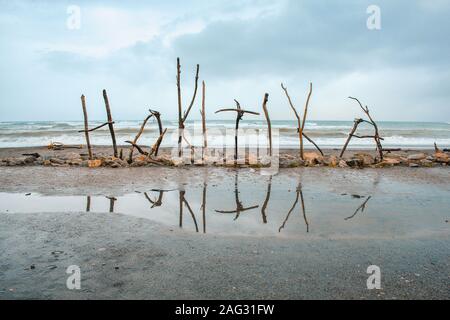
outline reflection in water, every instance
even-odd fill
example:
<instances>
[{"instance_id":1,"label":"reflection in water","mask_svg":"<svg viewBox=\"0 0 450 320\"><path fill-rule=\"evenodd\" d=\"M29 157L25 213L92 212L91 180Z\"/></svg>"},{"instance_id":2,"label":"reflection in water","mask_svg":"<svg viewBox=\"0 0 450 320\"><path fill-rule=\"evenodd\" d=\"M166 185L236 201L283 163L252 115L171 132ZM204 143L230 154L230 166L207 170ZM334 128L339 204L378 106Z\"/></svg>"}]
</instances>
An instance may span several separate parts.
<instances>
[{"instance_id":1,"label":"reflection in water","mask_svg":"<svg viewBox=\"0 0 450 320\"><path fill-rule=\"evenodd\" d=\"M265 200L262 206L261 211L263 223L267 224L267 219L266 210L268 203L270 199L271 190L272 182L272 175L270 175L267 189L266 196Z\"/></svg>"},{"instance_id":2,"label":"reflection in water","mask_svg":"<svg viewBox=\"0 0 450 320\"><path fill-rule=\"evenodd\" d=\"M151 208L158 207L162 205L162 201L164 192L160 191L157 199L153 200L149 197L147 192L144 192L144 195L148 201L152 204Z\"/></svg>"},{"instance_id":3,"label":"reflection in water","mask_svg":"<svg viewBox=\"0 0 450 320\"><path fill-rule=\"evenodd\" d=\"M345 218L344 220L347 220L352 219L361 209L361 212L364 212L367 202L371 199L371 196L369 196L355 211L351 216Z\"/></svg>"},{"instance_id":4,"label":"reflection in water","mask_svg":"<svg viewBox=\"0 0 450 320\"><path fill-rule=\"evenodd\" d=\"M116 200L117 202L117 198L113 197L110 197L106 196L106 198L110 200L109 212L112 213L114 212L114 204Z\"/></svg>"},{"instance_id":5,"label":"reflection in water","mask_svg":"<svg viewBox=\"0 0 450 320\"><path fill-rule=\"evenodd\" d=\"M206 233L206 201L207 189L207 185L205 181L203 184L202 200L202 204L201 206L203 221L203 233Z\"/></svg>"},{"instance_id":6,"label":"reflection in water","mask_svg":"<svg viewBox=\"0 0 450 320\"><path fill-rule=\"evenodd\" d=\"M234 192L235 194L236 210L215 210L216 212L226 214L232 213L236 213L234 220L237 220L241 212L242 212L258 208L259 206L260 205L256 205L248 207L244 207L239 197L238 180L238 174L236 170L235 179L235 190Z\"/></svg>"},{"instance_id":7,"label":"reflection in water","mask_svg":"<svg viewBox=\"0 0 450 320\"><path fill-rule=\"evenodd\" d=\"M167 226L178 225L185 230L194 232L242 235L265 235L281 237L315 237L344 238L359 237L367 238L404 235L409 237L413 234L422 235L432 232L448 232L448 211L441 208L450 208L449 190L428 185L378 180L379 188L367 187L367 181L358 186L357 182L338 188L329 185L329 181L305 185L306 178L285 175L264 177L248 174L238 175L204 178L203 182L192 184L185 184L175 189L148 189L144 192L137 191L118 197L112 195L102 196L45 196L11 193L0 193L0 212L18 213L23 212L35 213L68 212L114 212L151 220ZM356 193L366 192L365 198L350 196ZM169 186L178 182L168 182Z\"/></svg>"},{"instance_id":8,"label":"reflection in water","mask_svg":"<svg viewBox=\"0 0 450 320\"><path fill-rule=\"evenodd\" d=\"M182 227L183 217L183 205L184 203L186 207L190 213L193 220L195 226L196 232L199 232L198 225L196 220L195 215L192 210L191 207L185 197L185 192L184 190L180 190L179 193L179 201L180 209L179 207L180 217L180 227Z\"/></svg>"},{"instance_id":9,"label":"reflection in water","mask_svg":"<svg viewBox=\"0 0 450 320\"><path fill-rule=\"evenodd\" d=\"M286 217L283 222L278 231L281 232L282 229L285 228L286 223L289 219L290 215L295 208L298 202L300 196L302 212L305 223L306 224L307 232L309 232L309 224L306 215L304 200L301 183L299 182L297 187L296 190L296 197L294 202Z\"/></svg>"},{"instance_id":10,"label":"reflection in water","mask_svg":"<svg viewBox=\"0 0 450 320\"><path fill-rule=\"evenodd\" d=\"M89 196L87 196L86 212L90 212L91 201L91 197Z\"/></svg>"}]
</instances>

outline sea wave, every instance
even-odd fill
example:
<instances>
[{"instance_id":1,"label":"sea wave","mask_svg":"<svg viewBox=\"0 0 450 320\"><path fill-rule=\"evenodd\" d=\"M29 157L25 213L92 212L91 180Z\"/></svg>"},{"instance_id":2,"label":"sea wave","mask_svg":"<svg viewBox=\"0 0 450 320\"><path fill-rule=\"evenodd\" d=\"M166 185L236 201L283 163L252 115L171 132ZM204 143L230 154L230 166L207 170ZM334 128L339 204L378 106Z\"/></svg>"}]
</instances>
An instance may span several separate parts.
<instances>
[{"instance_id":1,"label":"sea wave","mask_svg":"<svg viewBox=\"0 0 450 320\"><path fill-rule=\"evenodd\" d=\"M77 132L85 127L82 121L56 121L30 122L24 121L22 122L0 122L0 147L33 146L46 145L52 141L56 141L68 144L84 144L84 134ZM385 138L382 145L390 147L411 147L432 148L435 141L441 147L450 147L450 125L447 123L379 122L380 134ZM305 133L319 145L325 147L339 147L343 145L353 125L353 121L312 121L305 124ZM208 142L211 146L222 145L224 129L230 135L225 138L227 144L234 145L234 121L224 120L213 120L207 122L208 132ZM297 122L292 120L286 121L275 121L271 122L273 130L278 130L279 142L280 147L298 147L298 139ZM141 125L142 121L132 120L120 120L115 122L114 126L118 142L123 145L126 140L134 138ZM140 140L143 145L151 145L160 134L157 125L153 122L148 124ZM110 134L107 126L91 133L92 144L110 145ZM162 125L169 130L162 146L170 146L176 144L168 137L176 135L178 124L173 120L165 120ZM240 126L243 130L250 129L267 129L266 121L248 121L242 120ZM373 147L373 139L351 139L350 148ZM251 132L247 132L242 141L257 141L260 145L267 142ZM201 125L199 121L187 121L188 134L194 131L201 132ZM363 123L358 129L358 133L362 135L373 135L373 127ZM104 122L101 121L90 121L90 127L94 127ZM202 141L200 138L194 138L192 143L201 145ZM308 147L309 143L305 141Z\"/></svg>"}]
</instances>

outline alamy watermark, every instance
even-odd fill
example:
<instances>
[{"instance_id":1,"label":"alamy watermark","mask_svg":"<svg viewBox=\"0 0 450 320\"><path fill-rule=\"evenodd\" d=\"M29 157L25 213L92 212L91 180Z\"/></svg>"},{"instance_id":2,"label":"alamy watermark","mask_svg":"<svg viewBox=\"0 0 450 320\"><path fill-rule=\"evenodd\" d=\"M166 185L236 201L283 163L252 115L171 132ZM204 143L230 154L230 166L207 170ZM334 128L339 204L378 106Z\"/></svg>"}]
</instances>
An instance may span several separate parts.
<instances>
[{"instance_id":1,"label":"alamy watermark","mask_svg":"<svg viewBox=\"0 0 450 320\"><path fill-rule=\"evenodd\" d=\"M81 271L79 266L75 265L71 265L66 269L66 273L71 275L67 278L66 283L66 285L69 290L75 290L73 289L80 290L81 288Z\"/></svg>"},{"instance_id":2,"label":"alamy watermark","mask_svg":"<svg viewBox=\"0 0 450 320\"><path fill-rule=\"evenodd\" d=\"M279 168L279 149L280 145L279 132L278 128L272 128L271 133L271 149L268 137L269 135L268 129L264 128L241 128L237 130L233 128L209 128L206 132L208 139L208 147L204 148L203 144L204 138L201 123L194 122L191 130L184 129L182 130L173 130L171 134L167 137L172 147L171 152L171 159L180 164L192 164L196 165L207 164L212 164L228 166L247 166L259 168L262 175L269 175L277 173ZM181 146L179 149L179 135L182 135Z\"/></svg>"},{"instance_id":3,"label":"alamy watermark","mask_svg":"<svg viewBox=\"0 0 450 320\"><path fill-rule=\"evenodd\" d=\"M381 30L381 10L379 6L377 5L371 5L367 7L366 12L369 16L366 21L366 25L369 30Z\"/></svg>"},{"instance_id":4,"label":"alamy watermark","mask_svg":"<svg viewBox=\"0 0 450 320\"><path fill-rule=\"evenodd\" d=\"M70 30L79 30L81 27L81 9L79 6L75 5L71 5L67 7L66 12L68 16L66 20L66 27Z\"/></svg>"},{"instance_id":5,"label":"alamy watermark","mask_svg":"<svg viewBox=\"0 0 450 320\"><path fill-rule=\"evenodd\" d=\"M371 290L376 289L381 289L381 271L379 266L374 265L370 265L367 269L367 273L371 275L367 278L367 289Z\"/></svg>"}]
</instances>

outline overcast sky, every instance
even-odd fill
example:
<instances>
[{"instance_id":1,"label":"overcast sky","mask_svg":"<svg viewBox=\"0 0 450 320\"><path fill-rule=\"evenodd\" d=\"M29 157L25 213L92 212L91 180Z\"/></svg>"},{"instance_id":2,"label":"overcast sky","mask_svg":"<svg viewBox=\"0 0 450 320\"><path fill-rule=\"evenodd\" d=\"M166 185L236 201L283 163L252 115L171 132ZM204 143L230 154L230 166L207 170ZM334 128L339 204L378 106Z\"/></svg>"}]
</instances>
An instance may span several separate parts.
<instances>
[{"instance_id":1,"label":"overcast sky","mask_svg":"<svg viewBox=\"0 0 450 320\"><path fill-rule=\"evenodd\" d=\"M356 96L371 108L374 119L385 120L450 121L450 1L443 0L329 1L267 1L263 0L185 1L20 1L0 0L0 121L23 120L82 120L80 95L85 93L90 119L105 119L101 89L107 89L114 119L143 119L149 107L160 110L165 119L175 119L177 114L176 75L176 56L181 57L182 71L183 104L191 99L196 62L200 64L200 79L206 82L207 117L211 119L219 119L213 112L220 107L233 106L233 99L238 99L245 108L260 111L264 93L269 92L269 110L273 119L292 119L293 115L279 83L286 85L296 106L302 110L310 80L314 86L308 118L319 120L351 120L360 114L359 107L345 97ZM381 10L381 30L369 30L367 7L376 4ZM74 12L67 9L71 4L80 7L80 29L68 28ZM199 119L199 98L190 119Z\"/></svg>"}]
</instances>

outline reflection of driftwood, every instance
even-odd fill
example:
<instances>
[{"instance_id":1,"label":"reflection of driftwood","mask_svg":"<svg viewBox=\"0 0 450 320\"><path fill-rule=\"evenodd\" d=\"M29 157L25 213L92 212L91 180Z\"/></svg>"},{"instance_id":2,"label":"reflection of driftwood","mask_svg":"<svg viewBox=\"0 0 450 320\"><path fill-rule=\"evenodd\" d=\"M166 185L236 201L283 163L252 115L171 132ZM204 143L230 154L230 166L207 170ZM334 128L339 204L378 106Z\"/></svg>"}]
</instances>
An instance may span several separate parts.
<instances>
[{"instance_id":1,"label":"reflection of driftwood","mask_svg":"<svg viewBox=\"0 0 450 320\"><path fill-rule=\"evenodd\" d=\"M203 232L204 233L206 233L206 201L207 185L205 182L203 185L202 202L201 208L202 212Z\"/></svg>"},{"instance_id":2,"label":"reflection of driftwood","mask_svg":"<svg viewBox=\"0 0 450 320\"><path fill-rule=\"evenodd\" d=\"M183 133L185 126L184 124L194 103L197 91L198 83L199 66L198 63L196 69L195 84L192 99L187 109L183 112L182 108L181 91L181 82L180 84L181 76L180 77L181 71L180 60L181 59L177 58L177 83L178 105L178 123L179 127L178 134L178 154L180 158L182 154L182 141Z\"/></svg>"},{"instance_id":3,"label":"reflection of driftwood","mask_svg":"<svg viewBox=\"0 0 450 320\"><path fill-rule=\"evenodd\" d=\"M299 136L300 150L300 156L302 160L304 158L303 153L304 153L303 149L303 137L305 137L308 141L314 145L321 154L323 157L323 153L322 151L318 146L311 138L304 134L304 130L306 119L308 107L312 91L312 83L310 83L310 88L306 102L303 117L303 122L301 119L296 109L293 104L289 94L286 87L282 84L281 85L282 88L288 100L288 102L290 106L294 113L297 120L297 131Z\"/></svg>"},{"instance_id":4,"label":"reflection of driftwood","mask_svg":"<svg viewBox=\"0 0 450 320\"><path fill-rule=\"evenodd\" d=\"M270 95L267 93L265 93L262 107L263 109L267 124L268 128L269 147L269 155L272 156L272 138L271 123L269 115L267 108L268 96Z\"/></svg>"},{"instance_id":5,"label":"reflection of driftwood","mask_svg":"<svg viewBox=\"0 0 450 320\"><path fill-rule=\"evenodd\" d=\"M303 217L307 228L307 232L309 232L309 223L306 216L306 211L305 207L304 200L301 183L299 183L296 190L296 197L294 202L285 219L282 224L279 228L279 233L284 228L290 216L290 215L296 206L300 197L301 200L301 204Z\"/></svg>"},{"instance_id":6,"label":"reflection of driftwood","mask_svg":"<svg viewBox=\"0 0 450 320\"><path fill-rule=\"evenodd\" d=\"M110 203L109 212L112 213L114 212L114 204L116 200L117 202L117 198L114 197L110 197L106 196L106 198L110 200Z\"/></svg>"},{"instance_id":7,"label":"reflection of driftwood","mask_svg":"<svg viewBox=\"0 0 450 320\"><path fill-rule=\"evenodd\" d=\"M267 219L266 210L268 203L270 199L271 192L272 178L272 174L269 178L269 181L267 189L266 196L265 200L261 209L261 211L263 223L267 223Z\"/></svg>"},{"instance_id":8,"label":"reflection of driftwood","mask_svg":"<svg viewBox=\"0 0 450 320\"><path fill-rule=\"evenodd\" d=\"M152 204L151 208L158 207L162 205L163 196L164 192L163 190L159 190L159 195L157 199L153 200L149 197L147 192L144 192L144 195L147 200Z\"/></svg>"},{"instance_id":9,"label":"reflection of driftwood","mask_svg":"<svg viewBox=\"0 0 450 320\"><path fill-rule=\"evenodd\" d=\"M185 191L180 190L179 193L179 227L182 228L183 218L183 199ZM183 193L183 198L182 196Z\"/></svg>"},{"instance_id":10,"label":"reflection of driftwood","mask_svg":"<svg viewBox=\"0 0 450 320\"><path fill-rule=\"evenodd\" d=\"M237 118L236 116L235 133L235 152L234 156L235 164L237 163L238 147L238 135L239 123L245 113L256 115L259 115L259 113L242 109L241 108L240 104L235 98L236 108L237 109L231 108L226 108L217 110L215 113L226 112L233 111L231 112L236 112Z\"/></svg>"},{"instance_id":11,"label":"reflection of driftwood","mask_svg":"<svg viewBox=\"0 0 450 320\"><path fill-rule=\"evenodd\" d=\"M290 210L289 210L287 215L284 220L282 224L279 228L279 233L284 228L287 221L291 213L294 209L296 206L298 202L299 196L299 191L298 193L297 191L295 200ZM298 191L298 188L297 189Z\"/></svg>"},{"instance_id":12,"label":"reflection of driftwood","mask_svg":"<svg viewBox=\"0 0 450 320\"><path fill-rule=\"evenodd\" d=\"M118 157L118 152L114 130L112 117L110 109L108 97L106 91L107 90L103 90L103 94L105 105L106 110L107 114L107 119L110 132L113 146L114 157Z\"/></svg>"},{"instance_id":13,"label":"reflection of driftwood","mask_svg":"<svg viewBox=\"0 0 450 320\"><path fill-rule=\"evenodd\" d=\"M363 111L367 116L369 120L355 119L354 126L351 131L347 140L341 152L341 157L342 157L349 142L352 137L363 139L364 138L371 138L375 140L376 146L379 156L379 160L382 161L383 159L383 148L381 142L384 139L380 137L378 127L376 123L373 119L367 106L364 107L358 99L353 97L349 97L349 99L355 100ZM364 136L356 135L355 132L358 126L362 122L368 123L373 126L374 130L374 136Z\"/></svg>"},{"instance_id":14,"label":"reflection of driftwood","mask_svg":"<svg viewBox=\"0 0 450 320\"><path fill-rule=\"evenodd\" d=\"M91 201L91 197L89 196L87 196L86 211L86 212L90 212Z\"/></svg>"},{"instance_id":15,"label":"reflection of driftwood","mask_svg":"<svg viewBox=\"0 0 450 320\"><path fill-rule=\"evenodd\" d=\"M89 136L88 129L88 117L86 107L85 96L83 95L82 94L81 98L83 113L84 119L85 135L86 141L89 157L90 161L93 158L92 153Z\"/></svg>"},{"instance_id":16,"label":"reflection of driftwood","mask_svg":"<svg viewBox=\"0 0 450 320\"><path fill-rule=\"evenodd\" d=\"M182 208L183 204L185 205L190 213L193 220L195 226L196 232L199 232L198 225L194 214L188 202L185 197L185 192L184 190L180 190L179 194L180 200L179 198L180 208L180 227L182 227L182 212L183 214Z\"/></svg>"},{"instance_id":17,"label":"reflection of driftwood","mask_svg":"<svg viewBox=\"0 0 450 320\"><path fill-rule=\"evenodd\" d=\"M306 213L304 199L301 184L299 189L302 208L302 212L306 227L307 227L307 232L309 232L309 224L306 215Z\"/></svg>"},{"instance_id":18,"label":"reflection of driftwood","mask_svg":"<svg viewBox=\"0 0 450 320\"><path fill-rule=\"evenodd\" d=\"M225 214L236 213L234 220L238 219L240 213L246 211L258 208L260 206L258 205L257 205L249 207L244 207L242 203L239 198L238 181L238 174L236 170L235 181L235 190L234 192L235 194L236 210L215 210L216 212Z\"/></svg>"},{"instance_id":19,"label":"reflection of driftwood","mask_svg":"<svg viewBox=\"0 0 450 320\"><path fill-rule=\"evenodd\" d=\"M352 215L344 219L345 220L347 220L352 219L361 209L361 212L364 212L367 202L371 199L371 196L369 196L355 211Z\"/></svg>"}]
</instances>

